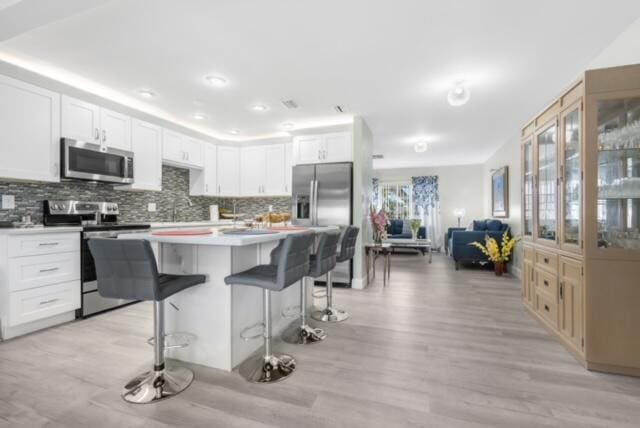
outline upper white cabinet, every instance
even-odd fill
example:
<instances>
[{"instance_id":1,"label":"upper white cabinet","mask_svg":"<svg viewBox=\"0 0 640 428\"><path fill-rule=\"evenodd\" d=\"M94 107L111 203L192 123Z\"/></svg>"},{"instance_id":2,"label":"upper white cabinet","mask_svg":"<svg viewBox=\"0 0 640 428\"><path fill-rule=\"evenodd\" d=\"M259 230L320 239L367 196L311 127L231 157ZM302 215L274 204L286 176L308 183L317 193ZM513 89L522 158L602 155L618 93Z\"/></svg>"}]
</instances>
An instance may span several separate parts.
<instances>
[{"instance_id":1,"label":"upper white cabinet","mask_svg":"<svg viewBox=\"0 0 640 428\"><path fill-rule=\"evenodd\" d=\"M171 165L190 168L203 168L203 143L200 141L171 130L164 129L163 134L163 151L162 160Z\"/></svg>"},{"instance_id":2,"label":"upper white cabinet","mask_svg":"<svg viewBox=\"0 0 640 428\"><path fill-rule=\"evenodd\" d=\"M131 136L132 150L135 156L134 167L134 183L130 185L116 187L120 189L162 191L162 127L133 118L131 126Z\"/></svg>"},{"instance_id":3,"label":"upper white cabinet","mask_svg":"<svg viewBox=\"0 0 640 428\"><path fill-rule=\"evenodd\" d=\"M351 133L347 132L332 133L319 135L300 136L294 137L294 164L334 163L335 162L349 162L353 160L353 146Z\"/></svg>"},{"instance_id":4,"label":"upper white cabinet","mask_svg":"<svg viewBox=\"0 0 640 428\"><path fill-rule=\"evenodd\" d=\"M62 108L61 120L62 124L62 137L100 144L106 147L125 150L131 150L131 120L129 116L103 108L87 102L63 95L61 104Z\"/></svg>"},{"instance_id":5,"label":"upper white cabinet","mask_svg":"<svg viewBox=\"0 0 640 428\"><path fill-rule=\"evenodd\" d=\"M60 101L60 96L56 93L13 79L0 75L0 177L18 179L55 182L59 181Z\"/></svg>"},{"instance_id":6,"label":"upper white cabinet","mask_svg":"<svg viewBox=\"0 0 640 428\"><path fill-rule=\"evenodd\" d=\"M240 181L239 177L240 167L240 150L238 147L222 146L218 146L217 151L217 177L218 195L223 196L236 196L240 195Z\"/></svg>"},{"instance_id":7,"label":"upper white cabinet","mask_svg":"<svg viewBox=\"0 0 640 428\"><path fill-rule=\"evenodd\" d=\"M195 196L201 195L208 196L218 196L217 167L217 149L216 145L208 143L203 143L203 170L190 169L190 195Z\"/></svg>"},{"instance_id":8,"label":"upper white cabinet","mask_svg":"<svg viewBox=\"0 0 640 428\"><path fill-rule=\"evenodd\" d=\"M271 145L267 145L243 147L241 150L240 163L240 184L241 196L277 196L286 194L285 181L285 148L284 144L275 144Z\"/></svg>"}]
</instances>

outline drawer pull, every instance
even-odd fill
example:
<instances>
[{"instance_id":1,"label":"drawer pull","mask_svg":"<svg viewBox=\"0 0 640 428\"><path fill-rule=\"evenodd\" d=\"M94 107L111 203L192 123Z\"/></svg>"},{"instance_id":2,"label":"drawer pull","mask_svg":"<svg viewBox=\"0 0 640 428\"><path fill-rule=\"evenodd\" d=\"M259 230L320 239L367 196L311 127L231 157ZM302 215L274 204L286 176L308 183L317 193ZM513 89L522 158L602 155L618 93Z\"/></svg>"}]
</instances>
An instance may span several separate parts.
<instances>
[{"instance_id":1,"label":"drawer pull","mask_svg":"<svg viewBox=\"0 0 640 428\"><path fill-rule=\"evenodd\" d=\"M550 312L550 310L549 306L545 304L544 307L544 309L548 312Z\"/></svg>"},{"instance_id":2,"label":"drawer pull","mask_svg":"<svg viewBox=\"0 0 640 428\"><path fill-rule=\"evenodd\" d=\"M544 260L544 263L548 264L549 263L549 259L545 257L543 260Z\"/></svg>"},{"instance_id":3,"label":"drawer pull","mask_svg":"<svg viewBox=\"0 0 640 428\"><path fill-rule=\"evenodd\" d=\"M52 268L42 269L38 271L41 273L51 272L59 270L59 268L58 267L54 267Z\"/></svg>"},{"instance_id":4,"label":"drawer pull","mask_svg":"<svg viewBox=\"0 0 640 428\"><path fill-rule=\"evenodd\" d=\"M57 242L46 242L44 243L40 243L39 246L55 246L60 244Z\"/></svg>"},{"instance_id":5,"label":"drawer pull","mask_svg":"<svg viewBox=\"0 0 640 428\"><path fill-rule=\"evenodd\" d=\"M546 279L543 281L544 285L548 287L549 285L548 281Z\"/></svg>"},{"instance_id":6,"label":"drawer pull","mask_svg":"<svg viewBox=\"0 0 640 428\"><path fill-rule=\"evenodd\" d=\"M38 304L43 305L54 303L60 300L59 298L54 298L56 299L51 299L43 301L42 301Z\"/></svg>"}]
</instances>

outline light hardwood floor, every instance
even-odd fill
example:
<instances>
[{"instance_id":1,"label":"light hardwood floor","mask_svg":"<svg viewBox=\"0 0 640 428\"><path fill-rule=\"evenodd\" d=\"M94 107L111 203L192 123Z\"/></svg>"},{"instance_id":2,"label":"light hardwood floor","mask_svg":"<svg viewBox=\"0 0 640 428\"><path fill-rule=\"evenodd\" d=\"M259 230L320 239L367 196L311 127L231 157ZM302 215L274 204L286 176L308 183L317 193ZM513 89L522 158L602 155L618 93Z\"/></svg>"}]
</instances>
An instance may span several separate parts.
<instances>
[{"instance_id":1,"label":"light hardwood floor","mask_svg":"<svg viewBox=\"0 0 640 428\"><path fill-rule=\"evenodd\" d=\"M383 290L380 279L365 291L336 289L335 305L350 310L351 318L342 324L326 326L329 336L325 342L305 347L277 343L276 348L296 356L300 366L292 378L275 385L252 385L236 375L195 366L196 381L180 396L154 405L128 405L120 397L121 386L133 375L150 367L152 351L145 341L152 331L151 305L141 304L0 344L0 426L105 427L198 427L461 427L640 426L640 379L587 372L527 314L521 305L519 283L511 278L496 279L490 271L462 269L456 272L448 259L438 254L430 266L422 256L393 256L390 286Z\"/></svg>"}]
</instances>

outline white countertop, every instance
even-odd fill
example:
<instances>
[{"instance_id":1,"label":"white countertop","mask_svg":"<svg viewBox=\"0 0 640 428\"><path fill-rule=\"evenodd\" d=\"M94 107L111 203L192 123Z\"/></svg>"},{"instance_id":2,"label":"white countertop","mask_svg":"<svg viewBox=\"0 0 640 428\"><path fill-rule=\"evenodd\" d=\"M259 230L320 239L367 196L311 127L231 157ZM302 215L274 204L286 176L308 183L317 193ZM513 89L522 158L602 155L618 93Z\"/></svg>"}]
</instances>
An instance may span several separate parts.
<instances>
[{"instance_id":1,"label":"white countertop","mask_svg":"<svg viewBox=\"0 0 640 428\"><path fill-rule=\"evenodd\" d=\"M180 228L203 227L211 227L225 225L232 225L234 221L222 219L217 221L203 221L181 222L158 222L150 223L151 229L174 228Z\"/></svg>"},{"instance_id":2,"label":"white countertop","mask_svg":"<svg viewBox=\"0 0 640 428\"><path fill-rule=\"evenodd\" d=\"M28 228L0 228L0 234L11 235L37 234L48 233L57 233L78 232L82 232L82 227L78 227L74 226L68 227L63 226L59 227L49 227L41 225L36 226Z\"/></svg>"},{"instance_id":3,"label":"white countertop","mask_svg":"<svg viewBox=\"0 0 640 428\"><path fill-rule=\"evenodd\" d=\"M272 234L254 235L226 235L218 227L205 228L209 230L213 233L207 235L187 236L159 236L152 233L146 233L124 234L119 235L119 239L145 239L151 242L174 244L199 245L210 246L243 246L278 241L283 239L288 235L292 233L299 233L302 231L281 231ZM327 227L312 227L305 229L320 232L334 230L338 230L338 227L329 226Z\"/></svg>"}]
</instances>

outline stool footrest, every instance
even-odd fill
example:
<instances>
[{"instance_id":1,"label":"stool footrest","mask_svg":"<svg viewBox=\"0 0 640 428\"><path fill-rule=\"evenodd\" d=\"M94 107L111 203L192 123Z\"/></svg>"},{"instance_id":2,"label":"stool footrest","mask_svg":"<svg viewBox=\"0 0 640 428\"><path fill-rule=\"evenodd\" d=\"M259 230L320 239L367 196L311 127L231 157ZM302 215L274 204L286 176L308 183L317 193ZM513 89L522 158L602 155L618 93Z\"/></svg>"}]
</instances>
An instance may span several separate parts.
<instances>
[{"instance_id":1,"label":"stool footrest","mask_svg":"<svg viewBox=\"0 0 640 428\"><path fill-rule=\"evenodd\" d=\"M327 295L326 290L321 290L319 291L314 291L312 294L313 297L316 298L322 298L327 297Z\"/></svg>"},{"instance_id":2,"label":"stool footrest","mask_svg":"<svg viewBox=\"0 0 640 428\"><path fill-rule=\"evenodd\" d=\"M197 336L191 333L181 332L176 332L172 333L165 334L164 339L164 350L173 349L186 348L197 339ZM155 341L153 337L152 337L147 340L148 345L155 346Z\"/></svg>"},{"instance_id":3,"label":"stool footrest","mask_svg":"<svg viewBox=\"0 0 640 428\"><path fill-rule=\"evenodd\" d=\"M240 336L243 340L247 341L257 339L264 336L265 327L265 323L263 322L259 322L247 327L240 332ZM257 328L257 327L261 327L261 332L252 336L247 336L246 334L250 331Z\"/></svg>"}]
</instances>

